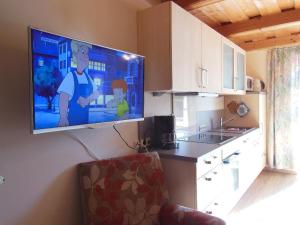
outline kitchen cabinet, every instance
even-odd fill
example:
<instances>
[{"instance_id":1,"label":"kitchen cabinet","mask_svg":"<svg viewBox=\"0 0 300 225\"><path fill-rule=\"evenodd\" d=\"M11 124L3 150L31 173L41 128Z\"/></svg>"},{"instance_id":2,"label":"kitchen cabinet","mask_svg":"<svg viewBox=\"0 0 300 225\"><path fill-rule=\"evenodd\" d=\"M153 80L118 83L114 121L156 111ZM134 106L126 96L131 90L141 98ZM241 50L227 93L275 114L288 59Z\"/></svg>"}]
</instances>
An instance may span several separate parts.
<instances>
[{"instance_id":1,"label":"kitchen cabinet","mask_svg":"<svg viewBox=\"0 0 300 225\"><path fill-rule=\"evenodd\" d=\"M201 51L202 46L201 37L202 39L201 32L202 31L201 22L197 18L188 13L180 7L173 3L169 3L171 12L171 35L170 39L171 43L171 69L170 73L164 75L170 76L172 81L171 90L187 92L190 91L194 91L196 92L201 91L202 84L204 80L202 79L201 56L202 58Z\"/></svg>"},{"instance_id":2,"label":"kitchen cabinet","mask_svg":"<svg viewBox=\"0 0 300 225\"><path fill-rule=\"evenodd\" d=\"M236 78L236 90L239 91L245 92L246 86L245 87L246 83L245 64L245 55L244 51L238 48L237 47L236 54L236 63L237 67Z\"/></svg>"},{"instance_id":3,"label":"kitchen cabinet","mask_svg":"<svg viewBox=\"0 0 300 225\"><path fill-rule=\"evenodd\" d=\"M168 158L160 157L164 171L169 192L170 196L172 202L178 203L184 206L189 207L200 210L204 210L210 203L215 197L215 192L219 192L219 188L223 186L220 185L222 178L221 170L222 162L222 158L221 149L216 149L202 157L196 162L177 159Z\"/></svg>"},{"instance_id":4,"label":"kitchen cabinet","mask_svg":"<svg viewBox=\"0 0 300 225\"><path fill-rule=\"evenodd\" d=\"M202 71L201 69L203 79L202 92L213 93L221 93L221 88L222 66L222 40L221 35L214 30L205 24L203 22L202 24Z\"/></svg>"},{"instance_id":5,"label":"kitchen cabinet","mask_svg":"<svg viewBox=\"0 0 300 225\"><path fill-rule=\"evenodd\" d=\"M145 56L145 91L161 91L184 92L196 92L221 93L222 47L221 49L222 40L221 35L203 23L198 19L176 4L172 2L165 2L139 13L138 18L138 50L140 54Z\"/></svg>"},{"instance_id":6,"label":"kitchen cabinet","mask_svg":"<svg viewBox=\"0 0 300 225\"><path fill-rule=\"evenodd\" d=\"M173 158L161 156L161 161L165 174L171 201L180 204L184 206L193 208L216 216L225 217L230 211L246 191L256 178L264 167L264 155L263 155L260 129L256 129L246 134L241 136L230 142L219 147L197 159L197 161L180 160L179 157Z\"/></svg>"},{"instance_id":7,"label":"kitchen cabinet","mask_svg":"<svg viewBox=\"0 0 300 225\"><path fill-rule=\"evenodd\" d=\"M239 47L229 40L223 37L222 44L222 68L223 66L222 73L222 94L237 94L241 95L245 94L246 87L245 85L246 79L246 75L245 64L246 60L245 51Z\"/></svg>"},{"instance_id":8,"label":"kitchen cabinet","mask_svg":"<svg viewBox=\"0 0 300 225\"><path fill-rule=\"evenodd\" d=\"M258 136L252 140L245 139L247 140L243 140L249 143L245 145L250 147L252 152L258 156L255 160L251 160L251 164L256 166L253 167L258 169L256 173L257 175L261 169L265 166L266 162L266 112L266 93L249 92L245 95L241 96L224 96L224 105L228 105L232 101L236 101L237 103L244 102L248 106L250 110L248 114L244 117L238 117L231 121L227 123L227 126L253 127L259 127ZM232 115L227 108L225 111L225 117L228 118L232 117ZM245 163L242 164L245 165L250 161L251 155L247 156L246 154L245 159ZM250 159L247 162L247 157Z\"/></svg>"},{"instance_id":9,"label":"kitchen cabinet","mask_svg":"<svg viewBox=\"0 0 300 225\"><path fill-rule=\"evenodd\" d=\"M260 131L261 130L257 129L243 136L224 147L223 152L223 160L226 160L226 157L230 158L234 157L234 160L228 164L224 164L224 167L228 166L227 171L224 171L224 176L226 180L222 194L216 197L210 206L205 210L211 211L215 215L225 216L235 205L244 194L260 173L265 166L265 158L261 147L262 143L260 137ZM214 206L213 203L217 203L218 207Z\"/></svg>"},{"instance_id":10,"label":"kitchen cabinet","mask_svg":"<svg viewBox=\"0 0 300 225\"><path fill-rule=\"evenodd\" d=\"M260 138L262 151L265 156L266 148L266 100L267 96L265 92L247 92L247 94L242 96L230 96L228 95L224 97L224 105L227 106L232 100L238 103L243 102L248 106L250 110L248 114L244 117L237 117L233 120L226 123L227 126L250 127L259 127L260 133ZM232 115L226 107L225 110L225 120L232 117Z\"/></svg>"}]
</instances>

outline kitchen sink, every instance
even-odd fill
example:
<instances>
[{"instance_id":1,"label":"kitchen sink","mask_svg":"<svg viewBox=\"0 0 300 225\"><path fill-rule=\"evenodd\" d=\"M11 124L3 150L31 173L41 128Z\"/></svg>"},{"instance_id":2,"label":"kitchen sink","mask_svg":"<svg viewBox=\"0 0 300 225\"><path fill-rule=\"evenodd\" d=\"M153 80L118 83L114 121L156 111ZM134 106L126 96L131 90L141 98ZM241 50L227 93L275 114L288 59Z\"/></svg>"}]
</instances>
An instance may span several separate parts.
<instances>
[{"instance_id":1,"label":"kitchen sink","mask_svg":"<svg viewBox=\"0 0 300 225\"><path fill-rule=\"evenodd\" d=\"M216 132L227 133L231 133L242 134L247 132L255 128L251 127L224 127L222 128L218 128L210 130L209 132Z\"/></svg>"},{"instance_id":2,"label":"kitchen sink","mask_svg":"<svg viewBox=\"0 0 300 225\"><path fill-rule=\"evenodd\" d=\"M236 137L231 135L225 134L227 135L218 132L218 134L213 134L209 132L204 132L194 135L180 138L176 139L180 141L191 142L201 143L212 144L223 144Z\"/></svg>"}]
</instances>

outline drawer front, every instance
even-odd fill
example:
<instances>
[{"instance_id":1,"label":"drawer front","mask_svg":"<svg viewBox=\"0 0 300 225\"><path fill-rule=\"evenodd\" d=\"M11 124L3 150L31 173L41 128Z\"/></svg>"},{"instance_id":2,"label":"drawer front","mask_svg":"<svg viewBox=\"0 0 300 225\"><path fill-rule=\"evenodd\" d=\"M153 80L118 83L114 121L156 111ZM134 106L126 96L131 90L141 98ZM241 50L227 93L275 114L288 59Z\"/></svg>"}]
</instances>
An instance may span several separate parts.
<instances>
[{"instance_id":1,"label":"drawer front","mask_svg":"<svg viewBox=\"0 0 300 225\"><path fill-rule=\"evenodd\" d=\"M221 149L217 149L212 152L200 158L196 165L197 175L196 173L197 178L199 178L214 168L222 162L221 153Z\"/></svg>"},{"instance_id":2,"label":"drawer front","mask_svg":"<svg viewBox=\"0 0 300 225\"><path fill-rule=\"evenodd\" d=\"M234 153L239 152L244 148L244 144L243 144L242 140L238 139L236 140L235 140L225 145L222 150L222 157L223 161L225 159Z\"/></svg>"},{"instance_id":3,"label":"drawer front","mask_svg":"<svg viewBox=\"0 0 300 225\"><path fill-rule=\"evenodd\" d=\"M251 132L241 137L240 137L233 141L229 143L224 146L223 147L222 155L222 159L224 159L236 152L241 152L248 149L249 147L253 148L253 144L258 142L258 140L260 140L259 130L258 129L256 130Z\"/></svg>"},{"instance_id":4,"label":"drawer front","mask_svg":"<svg viewBox=\"0 0 300 225\"><path fill-rule=\"evenodd\" d=\"M218 195L222 192L223 184L224 182L223 177L223 168L222 164L212 170L201 177L197 180L197 209L200 210L204 210L216 197Z\"/></svg>"},{"instance_id":5,"label":"drawer front","mask_svg":"<svg viewBox=\"0 0 300 225\"><path fill-rule=\"evenodd\" d=\"M222 205L217 201L214 201L204 209L203 212L207 214L219 217L222 217L225 213L224 214L224 209Z\"/></svg>"}]
</instances>

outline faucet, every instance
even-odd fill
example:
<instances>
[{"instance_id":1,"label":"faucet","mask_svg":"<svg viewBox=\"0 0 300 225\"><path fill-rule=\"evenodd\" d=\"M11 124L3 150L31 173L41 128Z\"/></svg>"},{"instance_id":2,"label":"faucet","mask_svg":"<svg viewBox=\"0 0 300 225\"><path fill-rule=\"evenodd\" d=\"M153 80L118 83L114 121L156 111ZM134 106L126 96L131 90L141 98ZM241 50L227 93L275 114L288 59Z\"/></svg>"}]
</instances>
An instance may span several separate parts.
<instances>
[{"instance_id":1,"label":"faucet","mask_svg":"<svg viewBox=\"0 0 300 225\"><path fill-rule=\"evenodd\" d=\"M222 116L220 119L220 128L223 128L224 124L233 120L236 118L236 115L235 115L230 118L224 121Z\"/></svg>"},{"instance_id":2,"label":"faucet","mask_svg":"<svg viewBox=\"0 0 300 225\"><path fill-rule=\"evenodd\" d=\"M220 127L223 128L223 117L221 117L220 120Z\"/></svg>"}]
</instances>

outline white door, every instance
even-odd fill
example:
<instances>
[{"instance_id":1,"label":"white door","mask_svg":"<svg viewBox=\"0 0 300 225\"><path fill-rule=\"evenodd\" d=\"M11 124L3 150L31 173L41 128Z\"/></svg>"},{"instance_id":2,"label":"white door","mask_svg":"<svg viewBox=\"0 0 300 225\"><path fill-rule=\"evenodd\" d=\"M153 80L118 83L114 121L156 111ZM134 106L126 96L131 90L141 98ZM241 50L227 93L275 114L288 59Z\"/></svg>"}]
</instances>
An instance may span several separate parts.
<instances>
[{"instance_id":1,"label":"white door","mask_svg":"<svg viewBox=\"0 0 300 225\"><path fill-rule=\"evenodd\" d=\"M205 24L202 24L202 61L203 91L210 93L221 93L222 75L222 40L221 35L211 28Z\"/></svg>"},{"instance_id":2,"label":"white door","mask_svg":"<svg viewBox=\"0 0 300 225\"><path fill-rule=\"evenodd\" d=\"M172 76L173 90L178 91L193 92L197 92L201 90L201 21L187 12L177 5L172 4L172 26L171 30L172 46Z\"/></svg>"}]
</instances>

